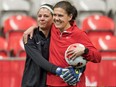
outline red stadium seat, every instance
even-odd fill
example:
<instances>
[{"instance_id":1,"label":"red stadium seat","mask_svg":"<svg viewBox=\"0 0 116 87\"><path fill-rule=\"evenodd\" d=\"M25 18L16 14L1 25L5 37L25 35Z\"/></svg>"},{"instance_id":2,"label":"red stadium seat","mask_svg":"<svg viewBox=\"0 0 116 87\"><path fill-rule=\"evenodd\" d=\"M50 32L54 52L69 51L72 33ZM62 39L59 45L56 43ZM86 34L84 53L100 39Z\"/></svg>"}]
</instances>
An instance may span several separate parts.
<instances>
[{"instance_id":1,"label":"red stadium seat","mask_svg":"<svg viewBox=\"0 0 116 87\"><path fill-rule=\"evenodd\" d=\"M116 85L116 77L115 79L116 71L116 61L114 60L108 60L110 61L105 60L100 63L99 74L99 78L100 76L98 84L99 85L109 86L112 87Z\"/></svg>"},{"instance_id":2,"label":"red stadium seat","mask_svg":"<svg viewBox=\"0 0 116 87\"><path fill-rule=\"evenodd\" d=\"M17 56L18 57L22 58L26 58L26 54L25 50L21 50Z\"/></svg>"},{"instance_id":3,"label":"red stadium seat","mask_svg":"<svg viewBox=\"0 0 116 87\"><path fill-rule=\"evenodd\" d=\"M116 51L116 43L115 45L116 41L116 36L111 35L107 35L105 36L99 37L98 41L99 39L99 43L102 51L103 49L104 51L107 50L112 51Z\"/></svg>"},{"instance_id":4,"label":"red stadium seat","mask_svg":"<svg viewBox=\"0 0 116 87\"><path fill-rule=\"evenodd\" d=\"M20 50L24 50L23 43L22 39L23 33L22 31L11 31L8 35L8 39L7 37L8 41L8 49L11 53L12 51L15 57L16 56Z\"/></svg>"},{"instance_id":5,"label":"red stadium seat","mask_svg":"<svg viewBox=\"0 0 116 87\"><path fill-rule=\"evenodd\" d=\"M7 58L8 58L8 52L4 50L0 50L0 59Z\"/></svg>"},{"instance_id":6,"label":"red stadium seat","mask_svg":"<svg viewBox=\"0 0 116 87\"><path fill-rule=\"evenodd\" d=\"M108 58L112 59L116 59L116 51L102 51L101 54L103 59L107 59Z\"/></svg>"},{"instance_id":7,"label":"red stadium seat","mask_svg":"<svg viewBox=\"0 0 116 87\"><path fill-rule=\"evenodd\" d=\"M116 77L115 79L116 71L116 61L115 60L111 60L107 61L108 60L102 60L101 63L97 64L89 62L88 61L87 67L85 73L86 77L90 80L88 81L92 83L97 83L93 85L95 86L93 87L103 86L108 87L112 87L116 86ZM90 86L90 85L91 84L87 85Z\"/></svg>"},{"instance_id":8,"label":"red stadium seat","mask_svg":"<svg viewBox=\"0 0 116 87\"><path fill-rule=\"evenodd\" d=\"M88 62L87 67L85 73L86 78L88 78L89 82L94 83L95 83L94 86L98 86L97 85L96 81L97 83L99 79L99 65L91 62ZM87 87L91 86L89 85L91 84L86 83Z\"/></svg>"},{"instance_id":9,"label":"red stadium seat","mask_svg":"<svg viewBox=\"0 0 116 87\"><path fill-rule=\"evenodd\" d=\"M4 25L4 33L9 32L11 30L25 30L31 26L34 25L36 25L36 19L35 21L32 17L24 15L13 15L15 16L10 16L9 18L5 20Z\"/></svg>"},{"instance_id":10,"label":"red stadium seat","mask_svg":"<svg viewBox=\"0 0 116 87\"><path fill-rule=\"evenodd\" d=\"M98 39L99 43L99 44L101 48L101 53L103 58L115 58L116 60L116 43L115 45L116 41L116 36L108 35L106 36L101 37Z\"/></svg>"},{"instance_id":11,"label":"red stadium seat","mask_svg":"<svg viewBox=\"0 0 116 87\"><path fill-rule=\"evenodd\" d=\"M96 32L95 34L95 32L92 34L93 33L89 34L88 34L90 39L95 47L101 52L102 56L102 58L116 58L116 44L115 46L116 40L116 36L114 36L110 33L108 34L107 32L107 34L103 32L101 33Z\"/></svg>"},{"instance_id":12,"label":"red stadium seat","mask_svg":"<svg viewBox=\"0 0 116 87\"><path fill-rule=\"evenodd\" d=\"M116 77L115 79L116 71L116 60L112 60L107 63L109 63L107 68L110 70L108 70L109 72L109 84L110 82L113 87L115 85L116 87ZM111 75L113 76L110 76Z\"/></svg>"},{"instance_id":13,"label":"red stadium seat","mask_svg":"<svg viewBox=\"0 0 116 87\"><path fill-rule=\"evenodd\" d=\"M7 46L8 46L6 39L2 37L0 37L0 50L7 50Z\"/></svg>"},{"instance_id":14,"label":"red stadium seat","mask_svg":"<svg viewBox=\"0 0 116 87\"><path fill-rule=\"evenodd\" d=\"M12 56L16 56L20 50L25 50L23 49L22 36L24 31L28 28L33 25L36 25L36 19L35 21L32 17L24 15L13 15L15 16L10 16L4 23L4 33L7 33L5 34L8 41L8 51L10 51L11 55Z\"/></svg>"},{"instance_id":15,"label":"red stadium seat","mask_svg":"<svg viewBox=\"0 0 116 87\"><path fill-rule=\"evenodd\" d=\"M109 31L114 32L115 25L114 21L110 18L106 16L100 15L93 15L91 16L90 16L84 19L82 25L82 29L85 31Z\"/></svg>"},{"instance_id":16,"label":"red stadium seat","mask_svg":"<svg viewBox=\"0 0 116 87\"><path fill-rule=\"evenodd\" d=\"M110 32L99 32L101 33L97 32L89 32L88 35L90 39L94 45L98 50L102 50L102 46L101 48L99 41L99 38L107 36L112 36L112 33Z\"/></svg>"},{"instance_id":17,"label":"red stadium seat","mask_svg":"<svg viewBox=\"0 0 116 87\"><path fill-rule=\"evenodd\" d=\"M5 38L1 37L0 38L0 59L5 58L9 57L8 56L8 51L7 50L8 44Z\"/></svg>"},{"instance_id":18,"label":"red stadium seat","mask_svg":"<svg viewBox=\"0 0 116 87\"><path fill-rule=\"evenodd\" d=\"M0 72L0 74L3 76L0 77L1 81L0 84L1 86L0 87L22 87L20 86L21 84L21 76L17 74L19 73L10 72L5 72L1 74Z\"/></svg>"},{"instance_id":19,"label":"red stadium seat","mask_svg":"<svg viewBox=\"0 0 116 87\"><path fill-rule=\"evenodd\" d=\"M14 61L16 60L11 61L10 59L10 61L8 60L4 61L0 61L0 87L21 87L20 84L21 86L21 82L24 66L24 61L16 61L18 60Z\"/></svg>"}]
</instances>

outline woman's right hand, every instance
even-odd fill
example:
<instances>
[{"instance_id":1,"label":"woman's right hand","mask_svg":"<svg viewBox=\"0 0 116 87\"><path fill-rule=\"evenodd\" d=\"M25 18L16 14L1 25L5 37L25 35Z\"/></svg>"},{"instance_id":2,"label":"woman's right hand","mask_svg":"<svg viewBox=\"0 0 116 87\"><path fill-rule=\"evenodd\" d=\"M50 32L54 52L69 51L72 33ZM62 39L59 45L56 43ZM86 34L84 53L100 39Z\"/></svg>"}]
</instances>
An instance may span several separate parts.
<instances>
[{"instance_id":1,"label":"woman's right hand","mask_svg":"<svg viewBox=\"0 0 116 87\"><path fill-rule=\"evenodd\" d=\"M81 78L83 67L81 71L81 69L77 69L74 67L70 66L66 68L64 68L58 67L56 71L56 73L59 77L60 75L60 79L61 78L67 83L70 85L71 85L75 86L77 82L78 83L80 80L80 76Z\"/></svg>"},{"instance_id":2,"label":"woman's right hand","mask_svg":"<svg viewBox=\"0 0 116 87\"><path fill-rule=\"evenodd\" d=\"M32 26L28 28L23 34L23 40L24 44L26 44L28 39L29 34L30 35L30 39L32 39L33 35L33 33L34 29L38 26Z\"/></svg>"}]
</instances>

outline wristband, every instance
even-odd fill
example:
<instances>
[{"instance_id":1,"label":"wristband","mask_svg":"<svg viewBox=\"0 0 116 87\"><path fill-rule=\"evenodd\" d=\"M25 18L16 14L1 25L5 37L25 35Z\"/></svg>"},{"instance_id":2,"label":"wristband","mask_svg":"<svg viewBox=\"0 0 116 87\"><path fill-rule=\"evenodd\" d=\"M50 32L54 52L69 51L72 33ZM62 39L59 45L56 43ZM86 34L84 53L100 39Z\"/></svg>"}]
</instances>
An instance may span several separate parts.
<instances>
[{"instance_id":1,"label":"wristband","mask_svg":"<svg viewBox=\"0 0 116 87\"><path fill-rule=\"evenodd\" d=\"M84 54L88 54L89 53L89 49L87 48L85 48L84 53Z\"/></svg>"}]
</instances>

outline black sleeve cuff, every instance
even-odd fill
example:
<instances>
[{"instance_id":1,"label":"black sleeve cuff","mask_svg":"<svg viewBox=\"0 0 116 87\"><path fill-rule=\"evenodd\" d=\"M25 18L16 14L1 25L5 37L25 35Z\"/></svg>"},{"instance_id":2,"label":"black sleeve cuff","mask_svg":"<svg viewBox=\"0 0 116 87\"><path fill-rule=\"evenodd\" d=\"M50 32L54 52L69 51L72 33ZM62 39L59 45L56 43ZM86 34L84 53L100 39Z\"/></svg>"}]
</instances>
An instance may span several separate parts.
<instances>
[{"instance_id":1,"label":"black sleeve cuff","mask_svg":"<svg viewBox=\"0 0 116 87\"><path fill-rule=\"evenodd\" d=\"M58 66L54 66L54 64L51 69L51 72L54 74L56 74L56 69L57 71Z\"/></svg>"},{"instance_id":2,"label":"black sleeve cuff","mask_svg":"<svg viewBox=\"0 0 116 87\"><path fill-rule=\"evenodd\" d=\"M84 54L88 54L89 53L89 49L87 48L85 48L84 53Z\"/></svg>"}]
</instances>

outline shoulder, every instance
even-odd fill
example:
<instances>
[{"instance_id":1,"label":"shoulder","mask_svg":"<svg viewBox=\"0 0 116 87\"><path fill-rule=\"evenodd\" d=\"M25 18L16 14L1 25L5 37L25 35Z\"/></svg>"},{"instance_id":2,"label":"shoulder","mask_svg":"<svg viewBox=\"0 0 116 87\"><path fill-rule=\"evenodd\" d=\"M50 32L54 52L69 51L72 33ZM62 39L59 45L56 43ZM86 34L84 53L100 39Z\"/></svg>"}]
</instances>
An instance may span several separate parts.
<instances>
[{"instance_id":1,"label":"shoulder","mask_svg":"<svg viewBox=\"0 0 116 87\"><path fill-rule=\"evenodd\" d=\"M84 31L80 29L76 24L73 28L73 33L78 34L84 33Z\"/></svg>"},{"instance_id":2,"label":"shoulder","mask_svg":"<svg viewBox=\"0 0 116 87\"><path fill-rule=\"evenodd\" d=\"M76 22L75 21L71 23L73 24L71 24L73 29L72 28L73 32L78 33L82 33L83 31L83 30L79 28Z\"/></svg>"},{"instance_id":3,"label":"shoulder","mask_svg":"<svg viewBox=\"0 0 116 87\"><path fill-rule=\"evenodd\" d=\"M34 28L34 29L33 35L37 35L35 34L39 33L39 28Z\"/></svg>"}]
</instances>

